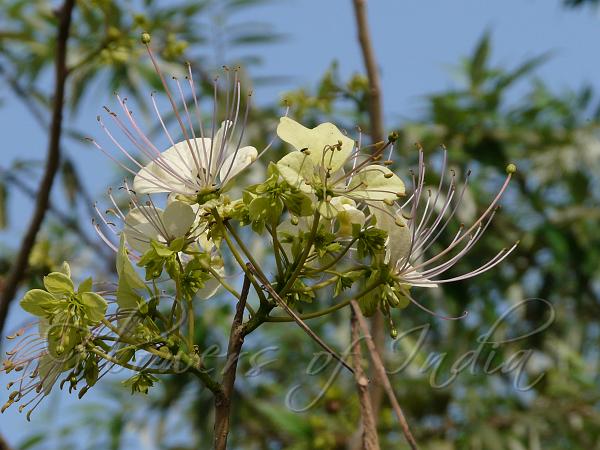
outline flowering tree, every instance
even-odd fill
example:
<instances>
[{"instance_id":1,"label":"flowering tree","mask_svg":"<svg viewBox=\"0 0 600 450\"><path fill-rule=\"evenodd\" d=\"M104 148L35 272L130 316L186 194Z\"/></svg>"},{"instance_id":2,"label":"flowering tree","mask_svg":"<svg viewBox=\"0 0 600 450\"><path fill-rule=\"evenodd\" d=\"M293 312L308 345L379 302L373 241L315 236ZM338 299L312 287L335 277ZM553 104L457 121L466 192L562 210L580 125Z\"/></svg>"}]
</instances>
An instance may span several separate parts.
<instances>
[{"instance_id":1,"label":"flowering tree","mask_svg":"<svg viewBox=\"0 0 600 450\"><path fill-rule=\"evenodd\" d=\"M460 78L422 100L420 114L384 120L382 104L397 103L380 89L378 64L369 34L364 1L352 1L366 73L345 76L334 62L318 82L286 93L281 105L272 97L253 103L245 87L261 85L253 66L276 36L250 7L264 0L97 1L6 0L1 7L0 77L7 123L26 117L18 127L6 126L0 187L0 335L13 334L3 345L1 381L8 408L0 422L0 448L125 448L212 448L215 421L219 446L230 428L227 448L311 450L395 448L404 442L427 450L476 449L595 448L600 437L597 374L600 245L598 176L600 114L592 87L556 91L542 80L561 76L537 71L548 53L515 64L494 62L491 33L486 33L456 68ZM130 98L116 97L91 130L81 107L117 90ZM394 12L409 20L416 11L398 5L373 5L375 24L382 26L376 10ZM102 176L102 185L120 186L94 205L94 181ZM103 152L116 163L111 171L97 170L88 162ZM593 5L594 1L566 1L555 4L566 24L575 16L563 5ZM264 16L284 29L297 18L278 13ZM152 31L151 58L139 37L144 30ZM325 39L321 48L306 51L338 54ZM430 38L443 42L445 30L430 30ZM421 70L406 65L403 77L415 77ZM385 71L386 79L401 85L396 73ZM533 9L513 5L515 12L531 14ZM311 31L311 35L328 36L330 28ZM33 206L26 228L22 220L28 206ZM409 48L399 45L398 62ZM33 422L22 428L26 414Z\"/></svg>"},{"instance_id":2,"label":"flowering tree","mask_svg":"<svg viewBox=\"0 0 600 450\"><path fill-rule=\"evenodd\" d=\"M343 132L329 121L309 129L286 115L280 118L275 134L288 146L290 152L264 169L255 162L268 159L270 145L257 151L245 133L250 115L250 95L245 93L236 70L226 70L223 82L215 82L212 100L199 95L190 66L184 80L167 81L150 47L150 35L144 32L142 40L160 79L177 131L171 131L155 95L150 105L170 147L158 148L136 120L125 99L117 96L119 111L108 110L98 120L108 143L93 138L89 141L133 176L119 190L127 199L108 191L108 208L98 207L95 227L101 239L116 253L117 281L113 284L88 278L75 284L68 264L44 277L44 289L30 289L20 300L21 307L40 320L10 338L17 340L2 368L18 374L4 409L14 404L29 416L58 383L78 391L80 398L115 366L130 370L134 374L123 382L133 392L146 393L164 375L192 374L213 394L215 411L214 448L226 449L237 364L245 338L267 322L299 327L354 376L361 401L364 448L379 448L360 343L360 332L364 335L375 371L390 398L409 444L417 447L393 392L364 317L382 313L392 339L399 334L394 321L395 311L412 304L428 312L413 291L473 277L493 268L513 251L515 243L461 276L443 276L477 244L495 215L499 201L516 169L508 165L506 178L495 197L470 224L460 226L451 240L440 247L439 237L456 216L467 187L468 175L461 183L452 170L435 186L427 186L424 152L419 148L418 167L408 175L409 183L389 168L393 162L397 133L364 145L361 133ZM197 303L210 299L220 289L227 292L228 301L234 306L226 363L219 376L215 376L194 340ZM339 354L309 327L309 319L329 315L345 307L352 308L352 361ZM252 233L273 250L261 258L256 257L247 245ZM322 308L304 315L299 311L304 302L323 302ZM442 172L446 172L446 152L441 152ZM239 274L241 288L229 280L238 278Z\"/></svg>"}]
</instances>

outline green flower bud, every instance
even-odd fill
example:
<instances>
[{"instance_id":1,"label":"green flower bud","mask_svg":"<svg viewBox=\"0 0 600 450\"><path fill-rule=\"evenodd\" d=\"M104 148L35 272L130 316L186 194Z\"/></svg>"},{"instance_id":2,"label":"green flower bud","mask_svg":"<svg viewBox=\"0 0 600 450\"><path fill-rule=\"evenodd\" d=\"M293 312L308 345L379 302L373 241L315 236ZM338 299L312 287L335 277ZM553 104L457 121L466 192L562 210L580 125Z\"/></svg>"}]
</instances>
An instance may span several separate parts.
<instances>
[{"instance_id":1,"label":"green flower bud","mask_svg":"<svg viewBox=\"0 0 600 450\"><path fill-rule=\"evenodd\" d=\"M141 34L141 42L145 45L149 44L151 41L151 36L149 33L145 32Z\"/></svg>"}]
</instances>

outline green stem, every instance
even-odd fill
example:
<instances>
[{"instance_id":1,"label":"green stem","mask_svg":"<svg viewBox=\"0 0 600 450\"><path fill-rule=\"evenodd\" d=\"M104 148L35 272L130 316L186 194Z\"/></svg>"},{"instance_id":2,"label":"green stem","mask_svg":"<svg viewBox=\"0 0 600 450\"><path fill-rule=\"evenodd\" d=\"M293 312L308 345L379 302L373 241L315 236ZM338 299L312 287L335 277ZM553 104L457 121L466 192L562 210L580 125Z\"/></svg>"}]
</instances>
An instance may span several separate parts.
<instances>
[{"instance_id":1,"label":"green stem","mask_svg":"<svg viewBox=\"0 0 600 450\"><path fill-rule=\"evenodd\" d=\"M155 374L172 374L176 373L174 370L149 368L139 366L130 364L125 362L122 362L95 347L88 349L93 353L110 362L116 365L118 365L124 368L138 372L143 372Z\"/></svg>"},{"instance_id":2,"label":"green stem","mask_svg":"<svg viewBox=\"0 0 600 450\"><path fill-rule=\"evenodd\" d=\"M340 275L336 274L334 276L323 281L310 286L302 290L302 292L308 292L321 289L328 286L333 283L337 281L340 277Z\"/></svg>"},{"instance_id":3,"label":"green stem","mask_svg":"<svg viewBox=\"0 0 600 450\"><path fill-rule=\"evenodd\" d=\"M348 244L336 257L334 260L322 267L318 268L311 268L311 270L313 270L317 272L321 272L331 268L332 267L336 265L351 248L353 244L357 241L358 237L354 237Z\"/></svg>"},{"instance_id":4,"label":"green stem","mask_svg":"<svg viewBox=\"0 0 600 450\"><path fill-rule=\"evenodd\" d=\"M279 294L283 299L285 295L293 285L295 281L300 274L304 267L305 262L309 255L313 245L314 239L318 230L319 221L320 217L320 213L317 211L314 216L312 227L310 232L308 241L305 245L305 249L298 259L294 264L294 269L281 291L279 291Z\"/></svg>"},{"instance_id":5,"label":"green stem","mask_svg":"<svg viewBox=\"0 0 600 450\"><path fill-rule=\"evenodd\" d=\"M275 257L278 273L279 277L283 277L284 273L283 263L281 257L282 249L278 239L277 232L277 227L276 218L275 218L272 225L270 229L267 228L271 234L273 245L273 250Z\"/></svg>"},{"instance_id":6,"label":"green stem","mask_svg":"<svg viewBox=\"0 0 600 450\"><path fill-rule=\"evenodd\" d=\"M362 291L358 294L337 304L322 310L317 311L312 313L307 313L299 316L302 320L306 320L320 317L329 314L345 307L349 305L352 300L356 300L366 295L381 285L382 281L378 281L370 286L368 286ZM294 319L290 317L276 316L270 316L265 320L268 322L290 322L294 320Z\"/></svg>"},{"instance_id":7,"label":"green stem","mask_svg":"<svg viewBox=\"0 0 600 450\"><path fill-rule=\"evenodd\" d=\"M231 234L234 238L236 242L244 254L252 264L258 270L261 275L264 275L264 273L257 264L257 263L249 249L245 245L243 241L239 236L235 229L227 222L221 222Z\"/></svg>"},{"instance_id":8,"label":"green stem","mask_svg":"<svg viewBox=\"0 0 600 450\"><path fill-rule=\"evenodd\" d=\"M269 303L262 292L252 273L250 273L241 255L235 246L228 234L227 231L231 231L235 238L237 235L234 230L229 230L224 223L217 210L213 208L212 213L214 218L222 232L224 238L234 258L245 274L250 280L262 304L263 303Z\"/></svg>"}]
</instances>

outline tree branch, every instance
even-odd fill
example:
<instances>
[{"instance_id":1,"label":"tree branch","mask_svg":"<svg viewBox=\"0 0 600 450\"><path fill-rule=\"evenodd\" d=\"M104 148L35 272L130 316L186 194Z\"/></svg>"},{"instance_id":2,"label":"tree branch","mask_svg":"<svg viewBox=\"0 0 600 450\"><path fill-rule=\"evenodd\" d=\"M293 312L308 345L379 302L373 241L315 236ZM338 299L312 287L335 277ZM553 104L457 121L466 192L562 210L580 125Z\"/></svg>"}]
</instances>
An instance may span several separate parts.
<instances>
[{"instance_id":1,"label":"tree branch","mask_svg":"<svg viewBox=\"0 0 600 450\"><path fill-rule=\"evenodd\" d=\"M244 278L243 285L239 300L237 304L233 322L231 328L228 346L227 359L223 372L222 390L215 395L215 415L214 434L215 450L226 450L229 427L231 404L231 400L235 383L237 366L245 335L243 321L243 317L250 286L250 280L247 274Z\"/></svg>"},{"instance_id":2,"label":"tree branch","mask_svg":"<svg viewBox=\"0 0 600 450\"><path fill-rule=\"evenodd\" d=\"M398 419L404 435L409 445L412 450L417 450L418 446L411 432L408 424L396 397L380 355L376 348L368 327L367 322L357 302L353 300L351 306L355 314L360 328L365 338L375 372L386 393Z\"/></svg>"},{"instance_id":3,"label":"tree branch","mask_svg":"<svg viewBox=\"0 0 600 450\"><path fill-rule=\"evenodd\" d=\"M383 105L380 80L378 66L371 40L366 8L366 0L353 0L354 9L358 35L358 39L360 44L364 64L367 74L369 89L369 116L370 134L372 142L379 142L384 140L384 124ZM384 318L380 311L377 311L371 321L371 327L375 344L379 350L383 348L385 341L385 329ZM383 392L380 386L374 384L371 390L371 397L376 419L383 399Z\"/></svg>"},{"instance_id":4,"label":"tree branch","mask_svg":"<svg viewBox=\"0 0 600 450\"><path fill-rule=\"evenodd\" d=\"M10 304L14 298L20 282L27 267L29 257L47 210L52 186L59 166L60 156L60 137L61 139L65 87L68 73L66 67L67 47L72 15L76 0L65 0L61 8L58 28L55 64L55 83L52 113L45 171L38 191L38 195L34 211L28 228L21 243L20 249L6 281L0 300L0 335L5 324Z\"/></svg>"},{"instance_id":5,"label":"tree branch","mask_svg":"<svg viewBox=\"0 0 600 450\"><path fill-rule=\"evenodd\" d=\"M367 72L369 87L369 105L370 135L374 143L383 140L384 130L383 111L379 73L374 52L371 41L366 11L366 0L353 0L355 16L357 25L358 37L362 52L364 64Z\"/></svg>"},{"instance_id":6,"label":"tree branch","mask_svg":"<svg viewBox=\"0 0 600 450\"><path fill-rule=\"evenodd\" d=\"M3 437L4 436L0 435L0 450L12 450L11 446L8 443Z\"/></svg>"},{"instance_id":7,"label":"tree branch","mask_svg":"<svg viewBox=\"0 0 600 450\"><path fill-rule=\"evenodd\" d=\"M362 450L379 450L380 448L375 417L374 415L368 388L369 381L362 366L363 360L360 341L359 324L354 309L351 312L351 330L352 352L352 362L354 369L354 376L359 397L362 426Z\"/></svg>"}]
</instances>

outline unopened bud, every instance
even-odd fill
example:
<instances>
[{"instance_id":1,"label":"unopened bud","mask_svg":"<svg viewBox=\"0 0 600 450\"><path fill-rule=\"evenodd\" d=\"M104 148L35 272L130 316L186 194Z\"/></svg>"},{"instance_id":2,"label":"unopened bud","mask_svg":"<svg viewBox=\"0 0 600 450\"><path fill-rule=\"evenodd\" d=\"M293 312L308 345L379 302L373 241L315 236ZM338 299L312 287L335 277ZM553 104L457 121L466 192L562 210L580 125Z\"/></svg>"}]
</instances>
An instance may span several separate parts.
<instances>
[{"instance_id":1,"label":"unopened bud","mask_svg":"<svg viewBox=\"0 0 600 450\"><path fill-rule=\"evenodd\" d=\"M394 142L399 139L399 133L395 131L392 131L388 136L388 141L393 143Z\"/></svg>"},{"instance_id":2,"label":"unopened bud","mask_svg":"<svg viewBox=\"0 0 600 450\"><path fill-rule=\"evenodd\" d=\"M506 171L508 174L512 174L516 172L517 170L517 168L515 164L511 163L506 166Z\"/></svg>"},{"instance_id":3,"label":"unopened bud","mask_svg":"<svg viewBox=\"0 0 600 450\"><path fill-rule=\"evenodd\" d=\"M149 33L145 32L141 34L141 42L145 45L149 44L151 41L151 36Z\"/></svg>"},{"instance_id":4,"label":"unopened bud","mask_svg":"<svg viewBox=\"0 0 600 450\"><path fill-rule=\"evenodd\" d=\"M387 179L392 178L394 174L392 173L387 173L383 175L385 176L384 177Z\"/></svg>"}]
</instances>

